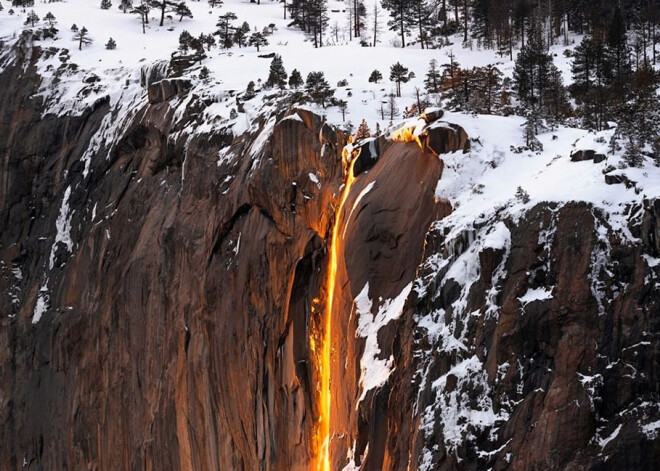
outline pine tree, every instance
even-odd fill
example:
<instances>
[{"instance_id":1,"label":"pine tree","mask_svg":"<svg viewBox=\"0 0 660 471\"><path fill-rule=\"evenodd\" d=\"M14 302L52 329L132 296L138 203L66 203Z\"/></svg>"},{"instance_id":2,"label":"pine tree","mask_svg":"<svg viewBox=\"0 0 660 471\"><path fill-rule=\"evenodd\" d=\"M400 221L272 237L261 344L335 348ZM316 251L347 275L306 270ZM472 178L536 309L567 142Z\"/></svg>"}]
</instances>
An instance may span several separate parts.
<instances>
[{"instance_id":1,"label":"pine tree","mask_svg":"<svg viewBox=\"0 0 660 471\"><path fill-rule=\"evenodd\" d=\"M82 50L82 46L84 45L88 45L92 44L93 40L89 37L88 30L84 26L75 34L73 39L79 43L79 50Z\"/></svg>"},{"instance_id":2,"label":"pine tree","mask_svg":"<svg viewBox=\"0 0 660 471\"><path fill-rule=\"evenodd\" d=\"M112 6L112 4L110 0L101 0L100 8L106 10L110 9Z\"/></svg>"},{"instance_id":3,"label":"pine tree","mask_svg":"<svg viewBox=\"0 0 660 471\"><path fill-rule=\"evenodd\" d=\"M382 2L383 8L389 10L391 19L388 22L389 29L398 33L401 40L401 47L405 49L405 36L410 32L409 27L411 20L411 16L414 11L412 7L412 0L383 0Z\"/></svg>"},{"instance_id":4,"label":"pine tree","mask_svg":"<svg viewBox=\"0 0 660 471\"><path fill-rule=\"evenodd\" d=\"M294 68L290 75L289 80L289 85L291 88L298 89L304 83L303 80L302 76L298 70Z\"/></svg>"},{"instance_id":5,"label":"pine tree","mask_svg":"<svg viewBox=\"0 0 660 471\"><path fill-rule=\"evenodd\" d=\"M368 80L371 83L375 83L377 84L383 78L381 72L377 70L373 70Z\"/></svg>"},{"instance_id":6,"label":"pine tree","mask_svg":"<svg viewBox=\"0 0 660 471\"><path fill-rule=\"evenodd\" d=\"M56 17L50 12L49 12L45 15L44 20L47 21L50 27L53 27L56 22Z\"/></svg>"},{"instance_id":7,"label":"pine tree","mask_svg":"<svg viewBox=\"0 0 660 471\"><path fill-rule=\"evenodd\" d=\"M442 81L442 75L438 67L437 59L432 59L429 64L429 68L426 74L426 77L424 82L425 90L429 93L440 93L441 89Z\"/></svg>"},{"instance_id":8,"label":"pine tree","mask_svg":"<svg viewBox=\"0 0 660 471\"><path fill-rule=\"evenodd\" d=\"M36 23L40 21L40 19L38 15L33 11L35 10L31 10L28 15L24 23L26 25L30 24L33 28L34 27Z\"/></svg>"},{"instance_id":9,"label":"pine tree","mask_svg":"<svg viewBox=\"0 0 660 471\"><path fill-rule=\"evenodd\" d=\"M143 34L146 34L146 26L148 23L148 17L150 10L149 4L145 0L141 0L141 3L133 8L131 11L131 13L138 15L141 23Z\"/></svg>"},{"instance_id":10,"label":"pine tree","mask_svg":"<svg viewBox=\"0 0 660 471\"><path fill-rule=\"evenodd\" d=\"M308 32L312 32L315 47L323 47L323 33L327 27L327 23L329 18L327 14L327 0L307 0L308 8L308 20L309 28Z\"/></svg>"},{"instance_id":11,"label":"pine tree","mask_svg":"<svg viewBox=\"0 0 660 471\"><path fill-rule=\"evenodd\" d=\"M357 38L362 35L362 31L365 27L365 20L367 15L367 11L364 2L361 0L348 0L350 12L351 12L351 25L349 25L353 32L353 36Z\"/></svg>"},{"instance_id":12,"label":"pine tree","mask_svg":"<svg viewBox=\"0 0 660 471\"><path fill-rule=\"evenodd\" d=\"M492 44L492 38L491 17L492 19L491 2L488 0L474 0L472 4L472 36L479 39L483 43L485 47L490 48Z\"/></svg>"},{"instance_id":13,"label":"pine tree","mask_svg":"<svg viewBox=\"0 0 660 471\"><path fill-rule=\"evenodd\" d=\"M199 76L200 80L204 81L208 79L210 77L210 73L209 69L205 66L200 69Z\"/></svg>"},{"instance_id":14,"label":"pine tree","mask_svg":"<svg viewBox=\"0 0 660 471\"><path fill-rule=\"evenodd\" d=\"M617 132L626 137L628 141L626 148L626 159L632 167L641 164L641 154L648 145L652 152L657 152L660 141L660 98L657 94L656 88L659 82L658 74L650 63L642 63L638 70L633 74L631 84L632 99L624 106L624 111L621 115L621 125L617 128ZM660 157L656 154L656 160Z\"/></svg>"},{"instance_id":15,"label":"pine tree","mask_svg":"<svg viewBox=\"0 0 660 471\"><path fill-rule=\"evenodd\" d=\"M642 152L642 148L639 142L637 137L633 135L629 135L625 147L625 151L623 155L624 161L631 167L641 167L644 160Z\"/></svg>"},{"instance_id":16,"label":"pine tree","mask_svg":"<svg viewBox=\"0 0 660 471\"><path fill-rule=\"evenodd\" d=\"M191 44L193 39L193 36L186 30L184 30L179 36L179 49L183 54L187 54L188 50L191 48Z\"/></svg>"},{"instance_id":17,"label":"pine tree","mask_svg":"<svg viewBox=\"0 0 660 471\"><path fill-rule=\"evenodd\" d=\"M105 48L108 50L115 50L117 45L116 46L116 42L111 36L106 44L105 43Z\"/></svg>"},{"instance_id":18,"label":"pine tree","mask_svg":"<svg viewBox=\"0 0 660 471\"><path fill-rule=\"evenodd\" d=\"M521 50L516 59L513 76L519 99L526 107L537 107L541 105L548 83L552 58L547 52L540 35L539 31L532 31L530 35L528 42Z\"/></svg>"},{"instance_id":19,"label":"pine tree","mask_svg":"<svg viewBox=\"0 0 660 471\"><path fill-rule=\"evenodd\" d=\"M565 117L571 112L571 106L567 94L566 88L564 87L562 75L558 68L552 63L548 77L548 85L544 100L545 107L547 110L547 115L552 126L556 125L562 122Z\"/></svg>"},{"instance_id":20,"label":"pine tree","mask_svg":"<svg viewBox=\"0 0 660 471\"><path fill-rule=\"evenodd\" d=\"M472 96L479 97L480 106L475 107L477 112L489 114L498 109L500 105L502 81L503 74L498 68L491 64L481 68L475 68L474 73L474 77L476 88L476 92Z\"/></svg>"},{"instance_id":21,"label":"pine tree","mask_svg":"<svg viewBox=\"0 0 660 471\"><path fill-rule=\"evenodd\" d=\"M28 7L33 7L34 5L34 0L12 0L12 6L15 7L23 8L24 9Z\"/></svg>"},{"instance_id":22,"label":"pine tree","mask_svg":"<svg viewBox=\"0 0 660 471\"><path fill-rule=\"evenodd\" d=\"M515 194L515 198L522 202L523 204L527 204L530 200L530 197L528 193L520 186L518 186Z\"/></svg>"},{"instance_id":23,"label":"pine tree","mask_svg":"<svg viewBox=\"0 0 660 471\"><path fill-rule=\"evenodd\" d=\"M459 63L455 61L455 57L453 51L450 50L447 56L449 58L449 62L442 65L443 75L443 81L442 88L445 90L450 90L456 87L458 82L458 75L461 69Z\"/></svg>"},{"instance_id":24,"label":"pine tree","mask_svg":"<svg viewBox=\"0 0 660 471\"><path fill-rule=\"evenodd\" d=\"M245 45L247 38L247 36L245 32L242 28L238 28L234 31L233 40L234 44L238 44L239 48L241 48Z\"/></svg>"},{"instance_id":25,"label":"pine tree","mask_svg":"<svg viewBox=\"0 0 660 471\"><path fill-rule=\"evenodd\" d=\"M192 55L196 62L202 63L201 62L206 56L204 47L205 43L205 35L201 34L199 38L192 37L190 41L190 49L192 49L193 53Z\"/></svg>"},{"instance_id":26,"label":"pine tree","mask_svg":"<svg viewBox=\"0 0 660 471\"><path fill-rule=\"evenodd\" d=\"M79 30L78 26L74 23L71 27L70 30L73 32L78 32Z\"/></svg>"},{"instance_id":27,"label":"pine tree","mask_svg":"<svg viewBox=\"0 0 660 471\"><path fill-rule=\"evenodd\" d=\"M345 117L348 112L348 103L346 100L340 99L336 101L336 104L339 108L342 114L342 122L345 122Z\"/></svg>"},{"instance_id":28,"label":"pine tree","mask_svg":"<svg viewBox=\"0 0 660 471\"><path fill-rule=\"evenodd\" d=\"M258 52L260 51L260 47L266 46L269 44L268 41L264 35L260 32L255 32L250 36L249 41L249 45L256 47Z\"/></svg>"},{"instance_id":29,"label":"pine tree","mask_svg":"<svg viewBox=\"0 0 660 471\"><path fill-rule=\"evenodd\" d=\"M528 113L526 122L524 124L524 131L527 149L537 152L543 151L543 147L537 137L543 126L541 117L537 108L532 108Z\"/></svg>"},{"instance_id":30,"label":"pine tree","mask_svg":"<svg viewBox=\"0 0 660 471\"><path fill-rule=\"evenodd\" d=\"M127 12L132 10L132 0L121 0L119 8L124 12L122 13L127 13Z\"/></svg>"},{"instance_id":31,"label":"pine tree","mask_svg":"<svg viewBox=\"0 0 660 471\"><path fill-rule=\"evenodd\" d=\"M160 11L160 19L159 26L163 27L165 18L168 13L176 12L178 6L182 4L185 6L185 2L177 3L171 0L147 0L150 6Z\"/></svg>"},{"instance_id":32,"label":"pine tree","mask_svg":"<svg viewBox=\"0 0 660 471\"><path fill-rule=\"evenodd\" d=\"M220 7L222 7L224 3L223 0L208 0L208 3L211 8Z\"/></svg>"},{"instance_id":33,"label":"pine tree","mask_svg":"<svg viewBox=\"0 0 660 471\"><path fill-rule=\"evenodd\" d=\"M631 71L629 59L629 50L627 38L625 22L620 8L618 5L609 27L607 37L607 60L612 72L609 84L613 93L613 97L616 102L622 102L626 100L629 90Z\"/></svg>"},{"instance_id":34,"label":"pine tree","mask_svg":"<svg viewBox=\"0 0 660 471\"><path fill-rule=\"evenodd\" d=\"M574 50L573 55L573 59L571 67L573 82L571 86L571 93L576 97L580 99L590 92L593 70L593 41L586 36Z\"/></svg>"},{"instance_id":35,"label":"pine tree","mask_svg":"<svg viewBox=\"0 0 660 471\"><path fill-rule=\"evenodd\" d=\"M213 35L211 34L207 34L201 33L199 37L199 41L204 45L207 50L209 50L216 45L216 41Z\"/></svg>"},{"instance_id":36,"label":"pine tree","mask_svg":"<svg viewBox=\"0 0 660 471\"><path fill-rule=\"evenodd\" d=\"M265 87L277 87L281 89L285 88L287 81L288 76L284 68L282 59L280 55L276 55L271 62L268 79L265 83Z\"/></svg>"},{"instance_id":37,"label":"pine tree","mask_svg":"<svg viewBox=\"0 0 660 471\"><path fill-rule=\"evenodd\" d=\"M355 139L358 140L365 139L371 137L371 132L369 127L365 119L362 119L362 120L356 132Z\"/></svg>"},{"instance_id":38,"label":"pine tree","mask_svg":"<svg viewBox=\"0 0 660 471\"><path fill-rule=\"evenodd\" d=\"M231 25L231 21L236 20L237 18L236 14L232 12L227 12L219 17L216 27L219 29L213 34L220 36L220 43L223 48L229 48L233 45L232 36L233 27Z\"/></svg>"},{"instance_id":39,"label":"pine tree","mask_svg":"<svg viewBox=\"0 0 660 471\"><path fill-rule=\"evenodd\" d=\"M325 107L325 103L334 95L334 91L330 86L325 78L324 74L320 70L315 72L310 72L307 77L305 86L305 90L314 102L321 104L324 109Z\"/></svg>"},{"instance_id":40,"label":"pine tree","mask_svg":"<svg viewBox=\"0 0 660 471\"><path fill-rule=\"evenodd\" d=\"M174 13L180 18L180 22L182 21L184 17L192 19L193 17L191 10L189 8L185 2L180 2L178 3L177 3L174 9Z\"/></svg>"},{"instance_id":41,"label":"pine tree","mask_svg":"<svg viewBox=\"0 0 660 471\"><path fill-rule=\"evenodd\" d=\"M432 16L431 8L426 0L411 0L410 3L412 10L407 16L406 20L410 28L416 30L421 49L428 48L428 30Z\"/></svg>"},{"instance_id":42,"label":"pine tree","mask_svg":"<svg viewBox=\"0 0 660 471\"><path fill-rule=\"evenodd\" d=\"M583 105L581 112L583 119L583 125L600 130L607 119L605 114L609 113L607 84L611 81L610 72L612 68L609 62L607 47L601 36L586 37L576 49L572 69L574 83L570 87L571 93L578 103Z\"/></svg>"},{"instance_id":43,"label":"pine tree","mask_svg":"<svg viewBox=\"0 0 660 471\"><path fill-rule=\"evenodd\" d=\"M449 107L455 110L466 111L468 110L483 109L483 103L480 96L476 93L478 88L477 81L478 77L476 69L471 70L458 68L455 72L450 86L445 92L444 97L448 99Z\"/></svg>"},{"instance_id":44,"label":"pine tree","mask_svg":"<svg viewBox=\"0 0 660 471\"><path fill-rule=\"evenodd\" d=\"M391 66L390 71L390 81L395 82L396 86L396 91L397 97L401 97L401 83L406 83L409 79L409 70L398 62Z\"/></svg>"},{"instance_id":45,"label":"pine tree","mask_svg":"<svg viewBox=\"0 0 660 471\"><path fill-rule=\"evenodd\" d=\"M252 98L256 95L255 88L255 83L254 81L250 81L247 86L244 96L245 99L248 100Z\"/></svg>"}]
</instances>

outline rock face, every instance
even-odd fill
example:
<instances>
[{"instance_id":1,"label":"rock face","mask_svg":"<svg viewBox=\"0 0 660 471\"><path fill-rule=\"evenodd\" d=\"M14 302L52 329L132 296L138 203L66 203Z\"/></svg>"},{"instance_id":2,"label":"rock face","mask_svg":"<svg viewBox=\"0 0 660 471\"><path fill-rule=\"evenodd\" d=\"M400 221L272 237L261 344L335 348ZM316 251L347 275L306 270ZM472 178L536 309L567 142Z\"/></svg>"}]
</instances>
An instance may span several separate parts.
<instances>
[{"instance_id":1,"label":"rock face","mask_svg":"<svg viewBox=\"0 0 660 471\"><path fill-rule=\"evenodd\" d=\"M152 84L148 86L148 95L149 103L156 104L166 101L176 96L182 96L186 94L191 87L191 83L189 80L180 78L171 78L169 79L164 79Z\"/></svg>"},{"instance_id":2,"label":"rock face","mask_svg":"<svg viewBox=\"0 0 660 471\"><path fill-rule=\"evenodd\" d=\"M344 138L310 113L300 112L274 126L279 119L271 116L254 135L236 139L229 152L236 157L218 161L218 151L228 143L223 132L173 140L172 112L166 104L146 105L111 150L100 148L85 179L81 159L109 108L102 106L74 119L39 115L40 103L29 97L39 84L35 69L20 62L2 72L0 138L2 160L0 177L1 263L0 398L0 469L20 469L25 461L30 469L307 469L312 451L309 441L313 423L306 313L318 291L331 205L341 180L341 152Z\"/></svg>"},{"instance_id":3,"label":"rock face","mask_svg":"<svg viewBox=\"0 0 660 471\"><path fill-rule=\"evenodd\" d=\"M181 91L159 72L145 73L141 107L122 132L101 144L96 138L113 106L104 98L78 116L44 114L42 101L32 97L41 82L34 65L40 51L21 42L15 62L0 71L0 333L0 469L158 469L309 470L316 458L313 436L318 418L318 368L310 352L311 329L321 324L329 234L341 230L335 310L332 314L331 392L331 469L394 470L532 469L651 470L660 456L660 341L660 262L660 202L631 209L631 239L623 239L594 208L582 203L537 206L516 221L494 218L457 234L448 221L452 203L434 195L443 170L442 153L469 150L470 140L461 127L439 121L432 123L423 145L379 139L369 162L360 168L336 227L332 227L343 176L342 155L346 138L308 110L285 110L261 117L241 136L221 128L190 136L181 131L198 117L198 109L183 110L184 120L176 120L167 98Z\"/></svg>"},{"instance_id":4,"label":"rock face","mask_svg":"<svg viewBox=\"0 0 660 471\"><path fill-rule=\"evenodd\" d=\"M516 224L504 220L499 228L483 228L452 241L446 239L441 224L429 233L425 252L430 255L440 253L451 265L441 270L428 258L419 277L424 280L398 329L401 348L388 405L390 430L405 430L412 439L402 441L393 434L390 439L391 469L405 469L411 455L413 469L653 469L660 451L660 443L647 425L658 419L658 315L660 308L657 287L657 265L645 263L644 252L653 257L658 253L651 234L657 231L656 203L642 209L641 223L633 228L641 243L627 245L597 229L608 224L589 205L577 203L561 207L539 205ZM452 264L474 264L480 268L467 283L451 277ZM486 240L501 231L505 243L493 246Z\"/></svg>"}]
</instances>

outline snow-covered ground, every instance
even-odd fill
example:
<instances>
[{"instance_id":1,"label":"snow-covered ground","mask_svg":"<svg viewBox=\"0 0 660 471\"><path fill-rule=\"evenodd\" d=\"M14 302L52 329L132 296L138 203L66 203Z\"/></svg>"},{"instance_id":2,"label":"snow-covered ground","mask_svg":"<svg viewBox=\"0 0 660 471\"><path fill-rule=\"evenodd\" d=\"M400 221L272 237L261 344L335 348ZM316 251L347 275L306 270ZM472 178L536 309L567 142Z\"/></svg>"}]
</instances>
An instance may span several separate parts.
<instances>
[{"instance_id":1,"label":"snow-covered ground","mask_svg":"<svg viewBox=\"0 0 660 471\"><path fill-rule=\"evenodd\" d=\"M284 19L282 2L265 0L259 5L248 0L226 0L222 8L211 8L206 1L188 1L194 18L166 19L163 27L158 26L161 12L152 9L146 34L142 34L141 23L137 16L118 10L118 1L108 10L102 10L97 0L71 0L53 3L37 0L34 6L23 11L15 8L15 15L9 15L10 2L1 0L5 8L0 13L0 37L16 39L22 30L32 28L23 24L28 13L33 9L41 19L37 27L46 25L43 18L49 12L55 15L59 32L57 40L43 40L40 45L69 49L70 60L84 71L92 71L106 83L115 81L118 68L135 69L160 60L168 60L177 48L180 33L185 30L194 35L214 33L219 14L234 12L239 18L232 23L238 27L246 20L253 30L262 30L266 25L275 24L277 29L268 37L269 43L258 52L255 47L232 47L229 51L216 46L198 68L205 66L211 71L215 92L231 90L242 91L250 81L266 80L271 59L257 57L271 53L281 54L287 73L297 68L305 78L309 72L321 70L334 88L340 80L348 80L348 86L337 88L335 96L348 102L347 120L356 125L364 118L373 129L378 121L382 128L390 121L380 117L380 103L394 90L394 84L388 80L390 66L398 61L415 74L415 78L402 86L402 97L397 99L397 105L401 112L415 103L415 87L424 94L423 81L431 59L436 59L440 65L449 62L448 53L453 52L462 67L482 66L495 62L506 76L511 76L513 64L507 57L502 58L492 50L464 48L460 37L453 37L453 45L437 49L422 50L419 46L411 46L404 49L394 46L399 35L387 29L388 12L382 9L379 20L383 27L377 47L361 47L359 39L348 40L346 3L335 0L328 1L329 27L325 37L329 44L319 48L296 27L289 27L290 18ZM94 43L79 50L70 28L75 23L79 28L86 26ZM564 46L552 46L556 64L564 73L566 83L570 81L570 60L563 55ZM343 123L341 111L335 106L320 111L327 115L329 122ZM374 0L365 0L368 13L366 39L372 41L371 23ZM382 72L383 80L377 84L367 82L374 68ZM104 46L111 36L117 43L117 50L106 50ZM335 24L339 30L335 38L332 30Z\"/></svg>"}]
</instances>

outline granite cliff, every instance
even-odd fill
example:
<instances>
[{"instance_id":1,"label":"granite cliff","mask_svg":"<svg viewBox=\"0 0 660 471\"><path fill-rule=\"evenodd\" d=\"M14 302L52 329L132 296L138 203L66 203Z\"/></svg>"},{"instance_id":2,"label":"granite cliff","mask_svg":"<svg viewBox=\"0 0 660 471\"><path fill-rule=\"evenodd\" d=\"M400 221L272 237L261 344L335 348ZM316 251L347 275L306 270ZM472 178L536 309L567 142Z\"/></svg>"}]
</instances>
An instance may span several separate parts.
<instances>
[{"instance_id":1,"label":"granite cliff","mask_svg":"<svg viewBox=\"0 0 660 471\"><path fill-rule=\"evenodd\" d=\"M16 44L0 76L0 469L170 469L301 470L313 468L318 458L319 387L322 367L312 345L322 337L329 245L332 231L340 231L330 342L330 469L396 470L425 469L651 470L660 458L660 262L660 200L631 206L626 238L590 203L539 203L516 217L496 213L460 231L451 224L452 201L435 193L448 152L469 160L472 141L462 126L428 115L420 133L394 133L357 144L310 110L295 108L279 97L242 132L220 126L203 127L200 110L209 105L169 68L145 69L138 99L129 114L109 97L98 99L78 113L49 113L36 62L50 51L35 47L27 36ZM345 178L347 155L356 157L354 179L341 213L335 217Z\"/></svg>"}]
</instances>

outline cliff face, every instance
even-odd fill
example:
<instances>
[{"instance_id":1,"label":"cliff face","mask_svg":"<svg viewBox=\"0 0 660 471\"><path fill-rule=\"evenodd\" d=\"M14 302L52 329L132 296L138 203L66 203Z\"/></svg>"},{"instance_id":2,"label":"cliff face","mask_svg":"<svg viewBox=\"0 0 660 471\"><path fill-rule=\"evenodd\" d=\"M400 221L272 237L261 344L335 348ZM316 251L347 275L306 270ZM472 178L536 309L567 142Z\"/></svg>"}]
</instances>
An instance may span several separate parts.
<instances>
[{"instance_id":1,"label":"cliff face","mask_svg":"<svg viewBox=\"0 0 660 471\"><path fill-rule=\"evenodd\" d=\"M322 324L330 233L341 230L331 341L331 469L651 469L660 457L659 346L660 202L631 207L630 238L624 240L598 211L585 203L538 205L515 219L496 215L458 232L449 219L453 205L435 192L443 171L442 154L469 148L465 130L441 123L429 126L423 145L380 138L359 152L356 178L335 228L333 222L343 179L342 154L347 138L309 111L280 109L257 118L243 134L217 126L195 134L202 100L193 99L183 106L172 101L187 88L162 82L142 93L137 107L117 133L107 136L108 123L123 117L110 99L100 99L78 116L45 114L36 62L42 51L23 41L0 77L0 469L190 469L285 470L310 469L317 457L319 365L309 346Z\"/></svg>"},{"instance_id":2,"label":"cliff face","mask_svg":"<svg viewBox=\"0 0 660 471\"><path fill-rule=\"evenodd\" d=\"M315 296L333 197L340 183L343 137L309 113L297 114L276 126L236 139L229 153L237 157L219 161L218 150L228 144L224 130L190 139L173 137L172 110L167 103L144 106L110 150L101 145L85 179L81 160L109 110L104 104L76 119L39 115L39 101L30 97L40 83L32 66L23 74L21 61L2 72L2 120L0 131L2 163L2 327L1 339L2 371L2 469L19 469L25 462L37 469L305 469L312 450L309 445L312 417L305 314L309 299ZM309 179L309 173L317 175L319 186Z\"/></svg>"}]
</instances>

